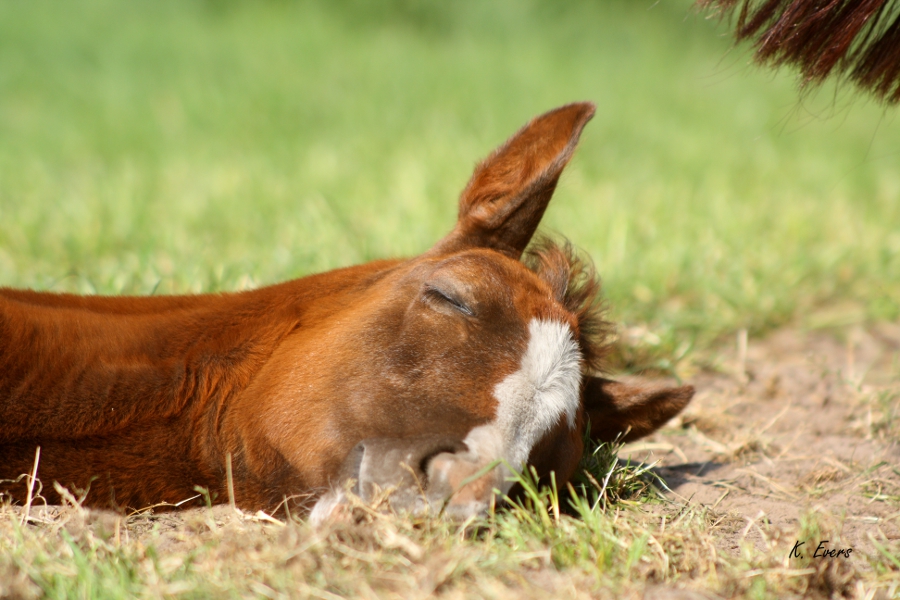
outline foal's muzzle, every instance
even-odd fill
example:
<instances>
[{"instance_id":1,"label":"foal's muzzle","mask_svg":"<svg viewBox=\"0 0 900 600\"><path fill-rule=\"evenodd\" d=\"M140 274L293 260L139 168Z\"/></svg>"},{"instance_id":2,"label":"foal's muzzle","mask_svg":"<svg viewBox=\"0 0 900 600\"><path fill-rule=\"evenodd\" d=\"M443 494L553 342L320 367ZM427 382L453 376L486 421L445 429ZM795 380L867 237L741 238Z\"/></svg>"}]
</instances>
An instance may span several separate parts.
<instances>
[{"instance_id":1,"label":"foal's muzzle","mask_svg":"<svg viewBox=\"0 0 900 600\"><path fill-rule=\"evenodd\" d=\"M310 516L311 521L318 523L333 517L352 504L352 495L367 504L376 503L395 512L411 514L441 514L460 519L486 514L496 490L504 489L504 480L509 471L488 458L480 457L461 440L438 436L419 436L411 438L373 438L362 441L351 450L343 464L333 490L319 499Z\"/></svg>"}]
</instances>

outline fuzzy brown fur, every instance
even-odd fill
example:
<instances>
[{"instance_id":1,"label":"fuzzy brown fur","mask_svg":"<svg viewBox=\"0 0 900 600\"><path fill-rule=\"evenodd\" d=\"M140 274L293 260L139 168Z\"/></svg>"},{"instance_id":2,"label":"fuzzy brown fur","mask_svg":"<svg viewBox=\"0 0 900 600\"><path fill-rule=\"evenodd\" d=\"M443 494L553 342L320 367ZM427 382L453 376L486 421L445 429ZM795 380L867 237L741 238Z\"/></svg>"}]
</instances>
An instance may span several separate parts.
<instances>
[{"instance_id":1,"label":"fuzzy brown fur","mask_svg":"<svg viewBox=\"0 0 900 600\"><path fill-rule=\"evenodd\" d=\"M611 339L615 328L613 324L605 319L605 307L601 295L601 281L589 257L583 256L569 243L559 244L547 237L540 237L528 250L523 257L523 262L551 287L556 298L572 314L577 318L579 334L579 344L585 366L585 371L589 373L601 373L604 369L604 360L609 353Z\"/></svg>"},{"instance_id":2,"label":"fuzzy brown fur","mask_svg":"<svg viewBox=\"0 0 900 600\"><path fill-rule=\"evenodd\" d=\"M739 41L752 40L756 49L755 60L766 66L791 65L799 67L804 84L819 84L832 75L845 77L876 97L890 104L900 103L900 0L697 0L697 7L715 10L724 18L733 17L735 37Z\"/></svg>"}]
</instances>

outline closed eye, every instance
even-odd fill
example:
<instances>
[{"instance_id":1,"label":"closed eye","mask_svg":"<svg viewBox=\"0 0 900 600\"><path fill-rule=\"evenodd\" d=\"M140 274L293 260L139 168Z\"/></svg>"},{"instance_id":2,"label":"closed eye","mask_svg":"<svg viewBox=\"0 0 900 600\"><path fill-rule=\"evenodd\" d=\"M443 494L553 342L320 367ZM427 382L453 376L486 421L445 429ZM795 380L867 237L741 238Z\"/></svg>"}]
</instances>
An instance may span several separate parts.
<instances>
[{"instance_id":1,"label":"closed eye","mask_svg":"<svg viewBox=\"0 0 900 600\"><path fill-rule=\"evenodd\" d=\"M473 310L460 300L446 292L432 286L427 286L425 290L426 297L433 301L439 302L449 306L467 316L473 316L474 314Z\"/></svg>"}]
</instances>

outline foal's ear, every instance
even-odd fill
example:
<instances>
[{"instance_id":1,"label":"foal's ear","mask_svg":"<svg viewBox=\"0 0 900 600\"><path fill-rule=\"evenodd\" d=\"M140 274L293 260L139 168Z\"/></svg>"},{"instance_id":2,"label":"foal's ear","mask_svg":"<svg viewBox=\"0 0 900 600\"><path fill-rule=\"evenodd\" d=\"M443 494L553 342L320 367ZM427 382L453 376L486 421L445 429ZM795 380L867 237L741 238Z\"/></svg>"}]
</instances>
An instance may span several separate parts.
<instances>
[{"instance_id":1,"label":"foal's ear","mask_svg":"<svg viewBox=\"0 0 900 600\"><path fill-rule=\"evenodd\" d=\"M475 247L492 248L518 259L533 235L542 217L562 171L572 156L583 128L595 113L595 106L590 103L577 103L561 107L535 118L477 166L472 177L460 198L458 222L453 231L435 246L434 252L444 253Z\"/></svg>"},{"instance_id":2,"label":"foal's ear","mask_svg":"<svg viewBox=\"0 0 900 600\"><path fill-rule=\"evenodd\" d=\"M590 438L601 441L614 441L619 433L627 432L620 440L627 442L648 435L660 427L684 408L694 396L694 386L668 387L638 386L590 376L585 382L584 401L586 415L590 420Z\"/></svg>"}]
</instances>

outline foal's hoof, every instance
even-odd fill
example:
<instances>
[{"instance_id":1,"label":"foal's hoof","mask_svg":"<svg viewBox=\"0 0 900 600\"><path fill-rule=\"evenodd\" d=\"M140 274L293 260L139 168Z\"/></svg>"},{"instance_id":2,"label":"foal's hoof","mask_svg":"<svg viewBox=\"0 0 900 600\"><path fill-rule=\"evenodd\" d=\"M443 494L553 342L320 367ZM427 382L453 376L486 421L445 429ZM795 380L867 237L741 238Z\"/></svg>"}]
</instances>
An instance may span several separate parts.
<instances>
[{"instance_id":1,"label":"foal's hoof","mask_svg":"<svg viewBox=\"0 0 900 600\"><path fill-rule=\"evenodd\" d=\"M478 455L461 440L436 436L422 436L408 439L375 438L362 441L353 448L342 466L337 486L318 500L310 515L310 521L315 524L345 518L355 500L379 509L417 515L427 514L444 515L461 520L486 514L490 507L496 491L507 488L505 480L509 472L503 465Z\"/></svg>"}]
</instances>

